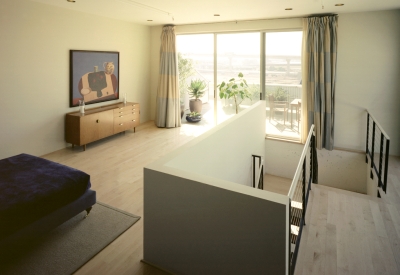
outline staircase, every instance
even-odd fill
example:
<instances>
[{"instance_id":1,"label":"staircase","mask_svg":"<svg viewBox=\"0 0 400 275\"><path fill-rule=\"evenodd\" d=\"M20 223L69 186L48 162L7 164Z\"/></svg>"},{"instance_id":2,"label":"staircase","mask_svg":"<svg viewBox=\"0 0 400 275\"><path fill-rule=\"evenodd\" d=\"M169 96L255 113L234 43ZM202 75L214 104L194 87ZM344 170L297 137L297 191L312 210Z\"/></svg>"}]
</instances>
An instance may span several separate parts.
<instances>
[{"instance_id":1,"label":"staircase","mask_svg":"<svg viewBox=\"0 0 400 275\"><path fill-rule=\"evenodd\" d=\"M305 222L301 238L300 247L295 270L295 274L400 274L400 158L390 157L387 187L388 192L380 198L329 187L313 184L310 192Z\"/></svg>"}]
</instances>

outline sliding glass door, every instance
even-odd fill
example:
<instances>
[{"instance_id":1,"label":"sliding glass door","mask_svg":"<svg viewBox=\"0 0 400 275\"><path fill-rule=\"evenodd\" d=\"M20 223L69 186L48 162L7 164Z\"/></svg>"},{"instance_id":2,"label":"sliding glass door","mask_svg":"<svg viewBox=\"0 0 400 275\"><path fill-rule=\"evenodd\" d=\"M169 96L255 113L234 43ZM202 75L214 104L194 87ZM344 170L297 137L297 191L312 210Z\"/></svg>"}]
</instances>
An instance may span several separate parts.
<instances>
[{"instance_id":1,"label":"sliding glass door","mask_svg":"<svg viewBox=\"0 0 400 275\"><path fill-rule=\"evenodd\" d=\"M302 83L301 63L302 31L292 31L278 32L244 32L182 35L177 35L177 47L179 55L179 64L181 101L186 113L190 112L190 101L195 99L189 97L192 82L204 84L204 92L199 99L202 103L202 123L218 124L244 109L260 99L260 94L265 98L267 106L266 111L266 135L276 138L296 140L300 139ZM233 78L242 92L235 96L232 89L221 97L220 86L223 82L226 87ZM240 86L241 79L246 80L247 85ZM231 86L236 87L231 82Z\"/></svg>"},{"instance_id":2,"label":"sliding glass door","mask_svg":"<svg viewBox=\"0 0 400 275\"><path fill-rule=\"evenodd\" d=\"M302 89L301 59L302 37L302 31L291 31L287 32L271 32L265 33L265 97L267 104L266 135L272 137L296 140L300 140L301 105Z\"/></svg>"},{"instance_id":3,"label":"sliding glass door","mask_svg":"<svg viewBox=\"0 0 400 275\"><path fill-rule=\"evenodd\" d=\"M249 97L241 98L240 94L232 95L229 99L225 98L221 99L219 90L217 87L217 122L220 123L236 113L236 106L238 112L242 109L247 107L260 99L260 32L248 32L244 33L216 34L217 54L216 53L217 62L217 86L223 82L228 83L230 79L235 78L236 84L240 85L240 79L239 74L243 75L243 79L246 81L247 85L245 93Z\"/></svg>"},{"instance_id":4,"label":"sliding glass door","mask_svg":"<svg viewBox=\"0 0 400 275\"><path fill-rule=\"evenodd\" d=\"M181 100L181 106L187 114L191 112L190 107L195 99L193 96L192 89L197 84L202 83L204 92L198 99L202 102L196 105L196 107L201 106L201 109L191 109L202 114L202 123L210 124L214 124L214 34L194 34L192 35L177 35L177 41L178 61L180 94ZM185 123L187 119L183 118L181 122Z\"/></svg>"}]
</instances>

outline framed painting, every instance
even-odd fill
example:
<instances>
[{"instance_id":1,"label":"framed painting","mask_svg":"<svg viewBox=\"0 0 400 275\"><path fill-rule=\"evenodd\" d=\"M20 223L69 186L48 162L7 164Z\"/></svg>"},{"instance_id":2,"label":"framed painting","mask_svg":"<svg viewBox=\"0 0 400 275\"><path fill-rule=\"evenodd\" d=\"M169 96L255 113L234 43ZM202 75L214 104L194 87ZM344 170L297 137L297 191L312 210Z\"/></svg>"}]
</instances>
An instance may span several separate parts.
<instances>
[{"instance_id":1,"label":"framed painting","mask_svg":"<svg viewBox=\"0 0 400 275\"><path fill-rule=\"evenodd\" d=\"M85 105L119 99L119 52L103 51L70 50L70 107L79 106L79 100L83 100Z\"/></svg>"}]
</instances>

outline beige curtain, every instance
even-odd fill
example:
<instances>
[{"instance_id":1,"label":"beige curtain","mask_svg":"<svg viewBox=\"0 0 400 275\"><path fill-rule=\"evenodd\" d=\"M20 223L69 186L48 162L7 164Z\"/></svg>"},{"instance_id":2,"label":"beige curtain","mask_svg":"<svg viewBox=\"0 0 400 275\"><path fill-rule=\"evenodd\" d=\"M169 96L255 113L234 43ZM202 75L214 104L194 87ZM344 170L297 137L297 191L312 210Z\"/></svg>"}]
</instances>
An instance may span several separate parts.
<instances>
[{"instance_id":1,"label":"beige curtain","mask_svg":"<svg viewBox=\"0 0 400 275\"><path fill-rule=\"evenodd\" d=\"M164 127L168 128L179 127L181 126L180 108L180 100L178 72L178 62L176 48L176 43L175 26L164 26L162 32L161 37L160 60L159 78L156 102L156 118L155 122L158 127Z\"/></svg>"},{"instance_id":2,"label":"beige curtain","mask_svg":"<svg viewBox=\"0 0 400 275\"><path fill-rule=\"evenodd\" d=\"M302 134L302 140L304 141L312 124L315 124L316 142L316 147L320 149L324 148L329 150L333 150L334 142L334 115L337 51L338 40L337 39L338 17L336 16L329 16L305 18L303 22L304 31L303 36L303 92L304 104L302 104L303 123Z\"/></svg>"}]
</instances>

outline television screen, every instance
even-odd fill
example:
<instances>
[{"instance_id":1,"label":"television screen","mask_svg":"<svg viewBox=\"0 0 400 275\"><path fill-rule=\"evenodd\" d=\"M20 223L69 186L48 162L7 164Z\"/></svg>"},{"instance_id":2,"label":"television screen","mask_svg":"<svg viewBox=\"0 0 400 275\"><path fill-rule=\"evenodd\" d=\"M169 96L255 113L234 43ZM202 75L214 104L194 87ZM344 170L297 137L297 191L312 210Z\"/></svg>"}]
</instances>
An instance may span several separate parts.
<instances>
[{"instance_id":1,"label":"television screen","mask_svg":"<svg viewBox=\"0 0 400 275\"><path fill-rule=\"evenodd\" d=\"M79 106L79 101L83 99L85 105L119 99L119 52L94 51L74 50L70 50L70 107Z\"/></svg>"}]
</instances>

